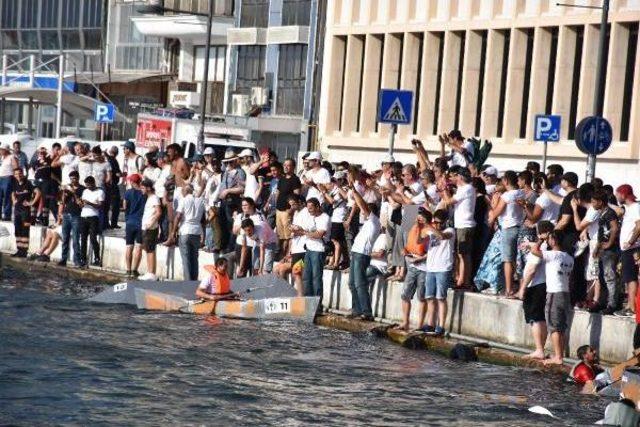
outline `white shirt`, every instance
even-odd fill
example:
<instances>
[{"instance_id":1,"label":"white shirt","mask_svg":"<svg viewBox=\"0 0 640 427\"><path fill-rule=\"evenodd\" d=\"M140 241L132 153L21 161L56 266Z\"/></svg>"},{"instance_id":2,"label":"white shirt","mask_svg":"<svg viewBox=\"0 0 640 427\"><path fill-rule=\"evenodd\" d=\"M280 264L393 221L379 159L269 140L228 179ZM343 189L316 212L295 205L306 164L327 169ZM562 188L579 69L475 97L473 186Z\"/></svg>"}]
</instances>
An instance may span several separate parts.
<instances>
[{"instance_id":1,"label":"white shirt","mask_svg":"<svg viewBox=\"0 0 640 427\"><path fill-rule=\"evenodd\" d=\"M156 212L156 208L160 205L160 200L157 195L153 194L149 196L148 195L145 205L143 213L142 222L142 230L154 230L158 228L158 222L159 218L157 218L152 223L152 219Z\"/></svg>"},{"instance_id":2,"label":"white shirt","mask_svg":"<svg viewBox=\"0 0 640 427\"><path fill-rule=\"evenodd\" d=\"M310 170L305 173L306 178L310 180L317 185L321 184L322 185L328 184L330 181L330 176L328 171L324 168L321 167L317 170ZM309 186L306 197L306 201L312 198L318 199L321 203L323 199L321 192L315 187Z\"/></svg>"},{"instance_id":3,"label":"white shirt","mask_svg":"<svg viewBox=\"0 0 640 427\"><path fill-rule=\"evenodd\" d=\"M539 206L543 211L539 221L549 221L555 224L559 215L560 210L560 206L552 201L546 192L543 192L536 200L535 204Z\"/></svg>"},{"instance_id":4,"label":"white shirt","mask_svg":"<svg viewBox=\"0 0 640 427\"><path fill-rule=\"evenodd\" d=\"M466 156L456 151L452 151L451 156L451 167L456 165L464 167L468 167L469 163ZM475 150L473 145L470 140L465 140L461 146L468 152L468 154L471 158L475 158Z\"/></svg>"},{"instance_id":5,"label":"white shirt","mask_svg":"<svg viewBox=\"0 0 640 427\"><path fill-rule=\"evenodd\" d=\"M92 162L92 168L91 173L94 178L96 182L96 186L100 188L104 188L106 177L108 172L111 172L111 167L108 161L104 160L106 161L100 162Z\"/></svg>"},{"instance_id":6,"label":"white shirt","mask_svg":"<svg viewBox=\"0 0 640 427\"><path fill-rule=\"evenodd\" d=\"M551 250L542 252L542 259L545 263L545 275L546 279L547 293L569 292L569 281L571 273L573 269L574 259L565 252Z\"/></svg>"},{"instance_id":7,"label":"white shirt","mask_svg":"<svg viewBox=\"0 0 640 427\"><path fill-rule=\"evenodd\" d=\"M304 244L305 246L306 236L298 236L292 235L291 244L291 254L298 254L305 252ZM303 227L302 218L304 217L300 214L307 209L306 208L301 211L295 211L293 217L292 221L292 225L296 225L302 227Z\"/></svg>"},{"instance_id":8,"label":"white shirt","mask_svg":"<svg viewBox=\"0 0 640 427\"><path fill-rule=\"evenodd\" d=\"M523 208L517 204L516 200L525 198L523 190L510 190L505 192L501 195L501 199L505 202L506 205L499 218L500 223L504 229L522 225L525 216Z\"/></svg>"},{"instance_id":9,"label":"white shirt","mask_svg":"<svg viewBox=\"0 0 640 427\"><path fill-rule=\"evenodd\" d=\"M251 174L248 166L241 166L246 175L245 187L244 190L243 197L249 197L255 200L256 195L258 188L258 182L255 175Z\"/></svg>"},{"instance_id":10,"label":"white shirt","mask_svg":"<svg viewBox=\"0 0 640 427\"><path fill-rule=\"evenodd\" d=\"M343 223L347 215L347 206L346 202L342 197L337 187L331 190L330 195L334 201L333 206L333 210L331 218L331 223Z\"/></svg>"},{"instance_id":11,"label":"white shirt","mask_svg":"<svg viewBox=\"0 0 640 427\"><path fill-rule=\"evenodd\" d=\"M192 194L188 194L179 200L176 212L182 214L182 220L179 229L179 236L188 235L201 235L202 233L201 220L205 210L204 200L200 197L196 198Z\"/></svg>"},{"instance_id":12,"label":"white shirt","mask_svg":"<svg viewBox=\"0 0 640 427\"><path fill-rule=\"evenodd\" d=\"M590 223L587 229L588 235L591 240L597 239L598 233L599 224L598 224L601 213L601 211L596 210L592 207L589 207L586 212L583 221L587 220L586 221Z\"/></svg>"},{"instance_id":13,"label":"white shirt","mask_svg":"<svg viewBox=\"0 0 640 427\"><path fill-rule=\"evenodd\" d=\"M205 188L204 195L206 197L208 206L215 206L219 200L219 188L222 174L218 173L212 173L207 180Z\"/></svg>"},{"instance_id":14,"label":"white shirt","mask_svg":"<svg viewBox=\"0 0 640 427\"><path fill-rule=\"evenodd\" d=\"M630 205L625 205L625 212L623 217L621 226L620 231L620 245L621 247L628 242L632 235L637 221L640 221L640 204L636 202ZM635 242L631 242L631 246L625 250L635 248L640 246L640 238Z\"/></svg>"},{"instance_id":15,"label":"white shirt","mask_svg":"<svg viewBox=\"0 0 640 427\"><path fill-rule=\"evenodd\" d=\"M382 271L387 267L386 251L387 249L387 237L386 233L380 233L376 239L373 245L371 252L376 252L383 251L383 259L371 258L370 265L377 268Z\"/></svg>"},{"instance_id":16,"label":"white shirt","mask_svg":"<svg viewBox=\"0 0 640 427\"><path fill-rule=\"evenodd\" d=\"M142 178L148 179L154 183L158 180L162 172L162 170L158 167L146 167L144 171L142 176L144 177Z\"/></svg>"},{"instance_id":17,"label":"white shirt","mask_svg":"<svg viewBox=\"0 0 640 427\"><path fill-rule=\"evenodd\" d=\"M371 254L372 248L375 241L380 233L380 220L374 213L370 213L361 227L353 242L352 248L352 252L362 254L368 256Z\"/></svg>"},{"instance_id":18,"label":"white shirt","mask_svg":"<svg viewBox=\"0 0 640 427\"><path fill-rule=\"evenodd\" d=\"M452 228L446 228L443 232L443 234L447 234L451 237L442 240L438 239L435 234L429 232L429 239L426 264L427 272L447 272L453 270L454 262L454 252L455 230Z\"/></svg>"},{"instance_id":19,"label":"white shirt","mask_svg":"<svg viewBox=\"0 0 640 427\"><path fill-rule=\"evenodd\" d=\"M171 174L171 165L165 165L161 170L160 174L156 180L154 185L154 189L156 194L160 199L164 198L166 192L165 185L168 178Z\"/></svg>"},{"instance_id":20,"label":"white shirt","mask_svg":"<svg viewBox=\"0 0 640 427\"><path fill-rule=\"evenodd\" d=\"M4 157L3 157L0 163L0 177L9 177L13 176L13 162L14 156L10 154Z\"/></svg>"},{"instance_id":21,"label":"white shirt","mask_svg":"<svg viewBox=\"0 0 640 427\"><path fill-rule=\"evenodd\" d=\"M540 285L545 283L546 281L545 267L543 265L542 259L530 253L526 256L526 262L524 272L531 268L535 268L535 273L531 281L526 287L529 288Z\"/></svg>"},{"instance_id":22,"label":"white shirt","mask_svg":"<svg viewBox=\"0 0 640 427\"><path fill-rule=\"evenodd\" d=\"M487 184L485 185L486 193L489 197L490 196L495 192L496 188L496 184Z\"/></svg>"},{"instance_id":23,"label":"white shirt","mask_svg":"<svg viewBox=\"0 0 640 427\"><path fill-rule=\"evenodd\" d=\"M83 201L87 201L91 203L98 204L103 202L105 197L103 190L97 188L94 190L85 189L82 194L81 198ZM90 217L99 216L99 210L85 203L81 211L81 217Z\"/></svg>"},{"instance_id":24,"label":"white shirt","mask_svg":"<svg viewBox=\"0 0 640 427\"><path fill-rule=\"evenodd\" d=\"M141 156L136 154L130 157L125 157L124 161L123 170L127 175L140 174L143 166L143 161Z\"/></svg>"},{"instance_id":25,"label":"white shirt","mask_svg":"<svg viewBox=\"0 0 640 427\"><path fill-rule=\"evenodd\" d=\"M61 181L62 185L70 185L69 173L73 171L77 171L77 159L75 155L71 154L66 154L59 157L59 162L61 163L62 167L61 166L62 179Z\"/></svg>"},{"instance_id":26,"label":"white shirt","mask_svg":"<svg viewBox=\"0 0 640 427\"><path fill-rule=\"evenodd\" d=\"M318 216L311 216L306 208L300 212L300 225L305 232L312 232L321 230L325 231L325 239L327 234L330 230L330 218L325 212ZM317 252L325 252L324 242L324 238L317 239L306 236L305 242L306 250Z\"/></svg>"},{"instance_id":27,"label":"white shirt","mask_svg":"<svg viewBox=\"0 0 640 427\"><path fill-rule=\"evenodd\" d=\"M247 216L243 213L237 214L234 218L233 229L239 230L236 239L236 245L242 246L246 238L246 245L249 247L254 247L256 244L255 240L251 237L248 237L244 231L241 227L242 221L247 218L252 220L255 227L265 222L263 215L259 212L255 212L254 214Z\"/></svg>"},{"instance_id":28,"label":"white shirt","mask_svg":"<svg viewBox=\"0 0 640 427\"><path fill-rule=\"evenodd\" d=\"M474 219L475 206L476 202L476 192L471 184L466 184L457 188L457 192L452 196L455 203L454 212L454 224L456 229L476 227L476 223Z\"/></svg>"},{"instance_id":29,"label":"white shirt","mask_svg":"<svg viewBox=\"0 0 640 427\"><path fill-rule=\"evenodd\" d=\"M566 190L562 188L560 184L556 184L551 190L553 192L563 197L567 195L567 194Z\"/></svg>"},{"instance_id":30,"label":"white shirt","mask_svg":"<svg viewBox=\"0 0 640 427\"><path fill-rule=\"evenodd\" d=\"M435 184L431 184L427 189L422 191L413 197L412 198L412 204L416 205L420 205L424 204L427 200L427 195L431 199L433 204L436 205L440 202L440 197ZM426 191L426 196L425 194Z\"/></svg>"},{"instance_id":31,"label":"white shirt","mask_svg":"<svg viewBox=\"0 0 640 427\"><path fill-rule=\"evenodd\" d=\"M92 162L86 161L78 160L76 164L77 164L77 168L79 175L79 181L83 186L86 178L93 175L93 166ZM98 184L96 181L96 187Z\"/></svg>"}]
</instances>

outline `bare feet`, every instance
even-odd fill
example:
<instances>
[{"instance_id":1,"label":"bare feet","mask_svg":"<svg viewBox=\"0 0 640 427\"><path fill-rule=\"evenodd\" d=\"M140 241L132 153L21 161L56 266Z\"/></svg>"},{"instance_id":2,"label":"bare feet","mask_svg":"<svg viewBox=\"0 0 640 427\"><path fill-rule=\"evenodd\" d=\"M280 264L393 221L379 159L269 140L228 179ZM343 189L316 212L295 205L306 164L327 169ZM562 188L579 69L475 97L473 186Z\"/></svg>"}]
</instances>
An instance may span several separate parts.
<instances>
[{"instance_id":1,"label":"bare feet","mask_svg":"<svg viewBox=\"0 0 640 427\"><path fill-rule=\"evenodd\" d=\"M546 359L545 358L545 356L544 352L540 351L535 351L526 355L522 356L523 359L542 360Z\"/></svg>"},{"instance_id":2,"label":"bare feet","mask_svg":"<svg viewBox=\"0 0 640 427\"><path fill-rule=\"evenodd\" d=\"M403 323L403 324L398 325L396 329L401 330L407 332L409 331L409 324Z\"/></svg>"},{"instance_id":3,"label":"bare feet","mask_svg":"<svg viewBox=\"0 0 640 427\"><path fill-rule=\"evenodd\" d=\"M562 365L563 363L563 359L559 359L555 357L554 357L544 361L543 363L545 366L550 365Z\"/></svg>"}]
</instances>

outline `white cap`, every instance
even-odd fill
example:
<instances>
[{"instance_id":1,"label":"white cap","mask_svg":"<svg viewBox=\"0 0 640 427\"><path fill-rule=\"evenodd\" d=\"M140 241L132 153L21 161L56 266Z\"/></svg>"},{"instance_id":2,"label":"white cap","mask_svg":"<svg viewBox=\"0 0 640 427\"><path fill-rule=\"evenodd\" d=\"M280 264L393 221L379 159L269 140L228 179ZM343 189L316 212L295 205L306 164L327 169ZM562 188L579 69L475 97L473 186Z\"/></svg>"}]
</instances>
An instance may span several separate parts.
<instances>
[{"instance_id":1,"label":"white cap","mask_svg":"<svg viewBox=\"0 0 640 427\"><path fill-rule=\"evenodd\" d=\"M346 177L347 173L346 171L342 170L334 172L333 177L335 179L341 179Z\"/></svg>"},{"instance_id":2,"label":"white cap","mask_svg":"<svg viewBox=\"0 0 640 427\"><path fill-rule=\"evenodd\" d=\"M309 160L316 160L321 161L322 159L320 152L314 151L315 152L310 152L307 158Z\"/></svg>"},{"instance_id":3,"label":"white cap","mask_svg":"<svg viewBox=\"0 0 640 427\"><path fill-rule=\"evenodd\" d=\"M212 147L208 147L204 150L203 155L214 155L214 151Z\"/></svg>"},{"instance_id":4,"label":"white cap","mask_svg":"<svg viewBox=\"0 0 640 427\"><path fill-rule=\"evenodd\" d=\"M392 155L388 154L382 158L381 163L395 163L395 159Z\"/></svg>"},{"instance_id":5,"label":"white cap","mask_svg":"<svg viewBox=\"0 0 640 427\"><path fill-rule=\"evenodd\" d=\"M491 166L488 166L482 173L486 175L498 177L498 171L495 167Z\"/></svg>"},{"instance_id":6,"label":"white cap","mask_svg":"<svg viewBox=\"0 0 640 427\"><path fill-rule=\"evenodd\" d=\"M0 144L0 149L6 150L10 152L12 151L12 147L10 143L6 142L2 142L4 143Z\"/></svg>"},{"instance_id":7,"label":"white cap","mask_svg":"<svg viewBox=\"0 0 640 427\"><path fill-rule=\"evenodd\" d=\"M246 157L253 157L253 152L249 149L243 149L238 156L239 157L241 158Z\"/></svg>"}]
</instances>

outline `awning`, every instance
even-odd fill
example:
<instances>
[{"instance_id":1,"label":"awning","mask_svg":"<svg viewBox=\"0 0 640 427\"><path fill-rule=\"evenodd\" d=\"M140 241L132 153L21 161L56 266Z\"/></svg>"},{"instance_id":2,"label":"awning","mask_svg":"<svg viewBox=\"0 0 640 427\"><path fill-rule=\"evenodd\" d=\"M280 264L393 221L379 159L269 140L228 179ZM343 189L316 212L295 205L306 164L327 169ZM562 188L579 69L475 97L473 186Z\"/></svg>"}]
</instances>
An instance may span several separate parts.
<instances>
[{"instance_id":1,"label":"awning","mask_svg":"<svg viewBox=\"0 0 640 427\"><path fill-rule=\"evenodd\" d=\"M56 89L20 87L10 87L0 87L0 98L28 102L30 97L34 103L49 105L57 105L58 97ZM63 111L72 117L84 119L92 119L94 115L96 104L101 103L95 99L88 96L79 94L72 92L64 91L62 102ZM126 116L116 111L116 120L130 122Z\"/></svg>"},{"instance_id":2,"label":"awning","mask_svg":"<svg viewBox=\"0 0 640 427\"><path fill-rule=\"evenodd\" d=\"M171 80L173 76L171 74L153 73L123 73L119 72L117 73L95 73L92 75L85 73L83 74L91 81L95 84L120 83L128 83L149 81L150 82L162 82ZM82 84L86 83L86 80L82 78L77 79L78 84ZM70 80L70 77L66 77L65 80Z\"/></svg>"}]
</instances>

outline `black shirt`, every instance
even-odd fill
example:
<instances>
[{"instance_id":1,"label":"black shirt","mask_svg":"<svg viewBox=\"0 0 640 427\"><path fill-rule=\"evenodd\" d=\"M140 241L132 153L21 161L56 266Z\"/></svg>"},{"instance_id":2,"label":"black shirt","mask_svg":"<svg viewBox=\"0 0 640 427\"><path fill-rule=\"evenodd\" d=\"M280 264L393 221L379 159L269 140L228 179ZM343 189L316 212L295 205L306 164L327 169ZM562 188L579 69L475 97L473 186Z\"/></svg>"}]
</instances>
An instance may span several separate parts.
<instances>
[{"instance_id":1,"label":"black shirt","mask_svg":"<svg viewBox=\"0 0 640 427\"><path fill-rule=\"evenodd\" d=\"M562 231L565 234L577 234L577 232L573 218L573 209L571 205L571 200L577 195L577 190L574 190L566 195L563 199L560 209L558 220L559 222L563 215L570 215L572 218L567 225ZM582 219L586 213L586 209L581 206L578 206L578 213Z\"/></svg>"},{"instance_id":2,"label":"black shirt","mask_svg":"<svg viewBox=\"0 0 640 427\"><path fill-rule=\"evenodd\" d=\"M276 209L282 211L289 210L288 199L293 193L294 195L294 190L302 188L301 182L298 176L294 175L288 178L285 176L280 177L277 185L278 195L276 201Z\"/></svg>"},{"instance_id":3,"label":"black shirt","mask_svg":"<svg viewBox=\"0 0 640 427\"><path fill-rule=\"evenodd\" d=\"M47 157L42 158L38 157L33 164L32 167L35 170L34 175L36 180L51 180L51 158Z\"/></svg>"},{"instance_id":4,"label":"black shirt","mask_svg":"<svg viewBox=\"0 0 640 427\"><path fill-rule=\"evenodd\" d=\"M33 197L34 192L34 188L32 184L26 179L21 183L17 182L19 181L14 180L13 185L13 193L16 197L15 210L20 211L30 210L30 206L24 206L24 202L29 202Z\"/></svg>"},{"instance_id":5,"label":"black shirt","mask_svg":"<svg viewBox=\"0 0 640 427\"><path fill-rule=\"evenodd\" d=\"M608 242L611 234L611 222L614 221L618 222L618 218L614 210L607 206L602 210L600 217L598 221L598 242L604 243ZM607 250L613 250L617 249L618 239L614 239L614 244Z\"/></svg>"},{"instance_id":6,"label":"black shirt","mask_svg":"<svg viewBox=\"0 0 640 427\"><path fill-rule=\"evenodd\" d=\"M106 158L111 168L112 178L109 187L111 189L118 189L118 184L122 175L118 161L113 157L107 154Z\"/></svg>"},{"instance_id":7,"label":"black shirt","mask_svg":"<svg viewBox=\"0 0 640 427\"><path fill-rule=\"evenodd\" d=\"M79 185L75 190L71 189L65 190L64 201L63 213L68 214L75 217L79 217L81 213L81 208L77 202L79 200L80 200L85 189L85 186ZM75 199L69 192L74 193L76 197Z\"/></svg>"}]
</instances>

